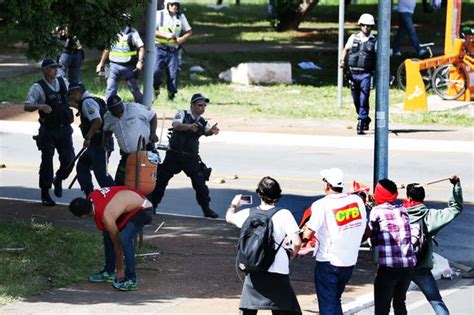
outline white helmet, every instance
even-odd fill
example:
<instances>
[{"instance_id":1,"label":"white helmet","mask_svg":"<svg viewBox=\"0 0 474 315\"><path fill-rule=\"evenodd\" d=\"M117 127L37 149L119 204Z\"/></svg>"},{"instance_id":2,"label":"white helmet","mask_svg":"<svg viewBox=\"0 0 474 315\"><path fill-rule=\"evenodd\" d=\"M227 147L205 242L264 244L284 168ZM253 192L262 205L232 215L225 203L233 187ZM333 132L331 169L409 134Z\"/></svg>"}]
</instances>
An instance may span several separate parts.
<instances>
[{"instance_id":1,"label":"white helmet","mask_svg":"<svg viewBox=\"0 0 474 315\"><path fill-rule=\"evenodd\" d=\"M181 4L181 1L179 0L165 0L164 3L164 7L167 8L168 4L172 3L176 3Z\"/></svg>"},{"instance_id":2,"label":"white helmet","mask_svg":"<svg viewBox=\"0 0 474 315\"><path fill-rule=\"evenodd\" d=\"M371 14L365 13L361 15L358 21L359 26L360 24L371 25L375 25L375 21L373 16Z\"/></svg>"}]
</instances>

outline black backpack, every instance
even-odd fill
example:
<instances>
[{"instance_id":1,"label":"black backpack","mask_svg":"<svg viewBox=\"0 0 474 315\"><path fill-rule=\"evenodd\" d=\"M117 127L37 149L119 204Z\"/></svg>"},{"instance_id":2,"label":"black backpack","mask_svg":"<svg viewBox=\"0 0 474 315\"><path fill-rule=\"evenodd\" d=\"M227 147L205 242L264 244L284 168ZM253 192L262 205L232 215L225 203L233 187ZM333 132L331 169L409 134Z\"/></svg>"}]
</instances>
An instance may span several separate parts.
<instances>
[{"instance_id":1,"label":"black backpack","mask_svg":"<svg viewBox=\"0 0 474 315\"><path fill-rule=\"evenodd\" d=\"M243 224L241 230L238 245L237 261L239 269L247 273L266 272L272 264L278 251L282 245L284 238L278 245L276 249L274 245L275 243L273 236L272 216L282 208L274 207L273 209L267 210L262 210L258 208L251 208L249 211L249 216Z\"/></svg>"},{"instance_id":2,"label":"black backpack","mask_svg":"<svg viewBox=\"0 0 474 315\"><path fill-rule=\"evenodd\" d=\"M427 243L428 243L427 232L426 227L424 221L424 216L418 220L410 224L411 239L411 243L418 262L422 260L425 255L428 248Z\"/></svg>"}]
</instances>

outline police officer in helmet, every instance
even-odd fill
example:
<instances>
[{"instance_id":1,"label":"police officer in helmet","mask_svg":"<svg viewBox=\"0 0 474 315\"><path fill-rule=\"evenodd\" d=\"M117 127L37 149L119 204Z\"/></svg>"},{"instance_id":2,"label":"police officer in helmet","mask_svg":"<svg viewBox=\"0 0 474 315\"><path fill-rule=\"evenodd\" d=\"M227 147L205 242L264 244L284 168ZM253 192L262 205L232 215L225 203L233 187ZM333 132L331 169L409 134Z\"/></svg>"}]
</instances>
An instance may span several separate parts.
<instances>
[{"instance_id":1,"label":"police officer in helmet","mask_svg":"<svg viewBox=\"0 0 474 315\"><path fill-rule=\"evenodd\" d=\"M40 127L38 135L34 137L37 143L38 148L41 152L41 161L39 173L39 186L41 190L41 198L43 206L55 206L55 202L49 194L49 190L54 182L54 194L58 197L62 197L62 180L68 177L72 169L70 165L73 160L75 155L73 146L72 135L73 131L71 124L74 119L72 110L69 107L68 88L69 84L67 80L61 77L57 78L57 70L60 65L50 58L46 58L42 62L41 66L43 74L43 78L36 82L31 86L26 100L24 104L24 110L29 112L38 111ZM53 179L53 158L55 150L58 151L60 166Z\"/></svg>"},{"instance_id":2,"label":"police officer in helmet","mask_svg":"<svg viewBox=\"0 0 474 315\"><path fill-rule=\"evenodd\" d=\"M376 61L376 37L370 32L375 24L374 17L370 14L365 13L360 16L358 23L361 29L359 33L350 36L343 50L340 62L340 67L344 67L348 64L350 72L352 84L351 91L356 111L358 115L357 134L362 135L368 130L371 120L369 116L369 101L372 77L375 69Z\"/></svg>"},{"instance_id":3,"label":"police officer in helmet","mask_svg":"<svg viewBox=\"0 0 474 315\"><path fill-rule=\"evenodd\" d=\"M217 123L211 126L202 116L210 99L200 94L194 94L191 99L191 103L190 110L180 110L175 116L172 123L172 134L169 143L169 148L163 163L158 169L156 185L155 190L151 193L150 198L155 208L161 201L167 185L169 181L174 175L184 171L187 176L191 178L193 188L196 192L196 198L198 203L201 207L205 217L216 218L220 216L209 208L210 203L209 190L205 182L209 179L208 169L201 160L199 156L199 139L202 135L207 136L217 135L219 131Z\"/></svg>"}]
</instances>

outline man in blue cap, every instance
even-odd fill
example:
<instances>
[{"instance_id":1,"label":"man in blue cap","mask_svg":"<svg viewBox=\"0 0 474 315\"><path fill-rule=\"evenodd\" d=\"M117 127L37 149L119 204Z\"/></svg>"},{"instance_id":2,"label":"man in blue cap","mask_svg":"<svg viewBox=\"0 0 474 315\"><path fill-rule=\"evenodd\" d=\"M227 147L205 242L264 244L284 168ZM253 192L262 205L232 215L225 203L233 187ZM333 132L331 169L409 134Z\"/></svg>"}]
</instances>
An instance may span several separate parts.
<instances>
[{"instance_id":1,"label":"man in blue cap","mask_svg":"<svg viewBox=\"0 0 474 315\"><path fill-rule=\"evenodd\" d=\"M190 110L179 110L172 121L172 134L169 143L169 147L164 162L158 169L156 185L155 189L150 195L152 203L155 208L161 201L168 183L171 178L182 171L191 179L193 188L196 192L196 198L198 203L201 207L205 217L216 218L220 216L209 208L210 203L209 190L205 182L209 179L210 171L201 160L199 153L199 139L202 135L207 136L217 135L219 131L217 123L211 126L202 116L209 102L208 98L199 93L192 96Z\"/></svg>"},{"instance_id":2,"label":"man in blue cap","mask_svg":"<svg viewBox=\"0 0 474 315\"><path fill-rule=\"evenodd\" d=\"M81 122L80 127L84 140L83 147L88 148L81 156L78 161L76 169L78 181L82 190L86 196L94 190L91 173L92 170L100 187L108 187L116 185L107 171L107 167L108 153L104 147L103 121L105 112L107 111L105 101L97 97L92 96L85 88L81 82L72 82L69 87L69 94L74 105L77 107Z\"/></svg>"},{"instance_id":3,"label":"man in blue cap","mask_svg":"<svg viewBox=\"0 0 474 315\"><path fill-rule=\"evenodd\" d=\"M39 186L41 190L41 196L42 204L46 206L55 206L55 201L50 197L49 190L54 182L54 194L58 197L62 197L62 180L68 177L72 169L70 165L73 160L75 155L73 146L72 135L73 131L71 124L74 119L72 110L69 107L68 88L69 82L64 78L57 78L57 68L60 66L54 60L47 58L42 61L41 67L43 74L43 78L36 82L31 86L26 100L24 104L24 110L29 112L38 111L40 126L38 135L33 137L36 141L38 148L41 152L41 161L39 173ZM53 158L55 150L58 151L60 166L53 180Z\"/></svg>"}]
</instances>

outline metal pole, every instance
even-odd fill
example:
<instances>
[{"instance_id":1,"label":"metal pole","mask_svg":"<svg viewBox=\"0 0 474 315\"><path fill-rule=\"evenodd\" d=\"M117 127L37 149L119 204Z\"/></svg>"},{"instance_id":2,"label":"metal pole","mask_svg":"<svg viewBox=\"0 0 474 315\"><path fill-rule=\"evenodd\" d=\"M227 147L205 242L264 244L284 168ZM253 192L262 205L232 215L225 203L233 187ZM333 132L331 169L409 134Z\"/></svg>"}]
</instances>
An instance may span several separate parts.
<instances>
[{"instance_id":1,"label":"metal pole","mask_svg":"<svg viewBox=\"0 0 474 315\"><path fill-rule=\"evenodd\" d=\"M338 73L337 82L338 104L339 108L342 108L342 104L343 74L343 69L339 67L339 61L341 60L342 52L344 44L344 22L345 4L345 0L339 0L339 17L338 40L338 52L337 69Z\"/></svg>"},{"instance_id":2,"label":"metal pole","mask_svg":"<svg viewBox=\"0 0 474 315\"><path fill-rule=\"evenodd\" d=\"M379 179L388 178L388 141L389 119L389 82L390 60L390 42L391 8L391 1L385 0L378 3L378 21L377 50L376 83L376 99L375 122L375 139L374 162L374 187Z\"/></svg>"},{"instance_id":3,"label":"metal pole","mask_svg":"<svg viewBox=\"0 0 474 315\"><path fill-rule=\"evenodd\" d=\"M152 103L153 99L153 74L156 57L155 40L156 18L157 4L157 0L149 0L146 7L146 25L145 48L144 87L143 103L147 108L151 108Z\"/></svg>"}]
</instances>

